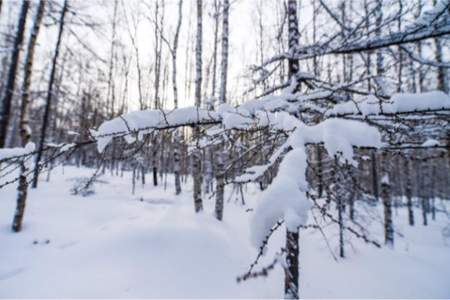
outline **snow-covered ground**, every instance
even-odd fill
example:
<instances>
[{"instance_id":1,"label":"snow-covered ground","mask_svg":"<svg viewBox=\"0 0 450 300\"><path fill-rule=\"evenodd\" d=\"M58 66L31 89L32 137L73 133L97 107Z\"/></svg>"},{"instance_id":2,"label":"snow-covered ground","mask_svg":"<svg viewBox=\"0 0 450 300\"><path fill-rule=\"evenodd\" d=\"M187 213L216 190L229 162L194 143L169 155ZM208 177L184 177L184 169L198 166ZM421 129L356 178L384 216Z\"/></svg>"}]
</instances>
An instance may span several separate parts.
<instances>
[{"instance_id":1,"label":"snow-covered ground","mask_svg":"<svg viewBox=\"0 0 450 300\"><path fill-rule=\"evenodd\" d=\"M30 192L23 231L17 234L11 232L10 225L15 207L16 186L9 186L0 191L0 297L66 298L97 297L131 298L142 297L167 297L276 298L283 297L283 272L279 266L267 277L236 284L236 277L245 272L257 253L249 239L249 210L257 198L257 190L248 189L245 208L232 197L225 207L224 222L217 222L212 215L214 200L205 198L205 212L194 215L190 184L184 186L183 194L175 197L171 177L166 191L161 187L156 188L148 184L144 187L138 184L135 195L131 195L131 181L128 172L123 178L104 175L100 179L107 182L95 184L96 193L88 197L74 196L69 192L73 182L70 178L91 174L94 170L69 167L53 170L51 182L42 181L39 188ZM395 249L377 249L351 236L346 247L347 258L335 261L319 231L301 231L300 247L301 257L300 291L303 298L450 298L450 241L443 239L442 230L448 223L447 216L440 215L426 227L420 225L419 212L415 212L419 225L412 227L406 225L404 213L400 208L395 219L396 228L404 237L396 236ZM271 248L262 264L272 261L273 255L283 244L283 229L271 239ZM336 250L337 240L332 229L326 231L332 250ZM381 224L375 221L371 226L376 232L374 238L380 240Z\"/></svg>"}]
</instances>

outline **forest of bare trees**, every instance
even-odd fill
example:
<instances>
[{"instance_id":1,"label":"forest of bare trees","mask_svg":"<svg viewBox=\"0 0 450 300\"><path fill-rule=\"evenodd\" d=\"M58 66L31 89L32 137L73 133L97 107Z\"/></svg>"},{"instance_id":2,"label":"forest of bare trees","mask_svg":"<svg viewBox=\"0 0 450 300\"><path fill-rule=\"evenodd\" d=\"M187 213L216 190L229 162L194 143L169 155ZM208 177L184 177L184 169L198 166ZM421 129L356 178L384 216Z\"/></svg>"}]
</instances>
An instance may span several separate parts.
<instances>
[{"instance_id":1,"label":"forest of bare trees","mask_svg":"<svg viewBox=\"0 0 450 300\"><path fill-rule=\"evenodd\" d=\"M148 0L144 1L104 0L81 1L69 0L13 0L0 2L0 104L0 201L14 202L15 211L9 211L13 231L20 235L27 218L27 206L43 183L58 180L52 172L61 166L89 169L92 174L71 191L77 195L89 191L102 176L122 177L129 173L129 194L134 196L139 185L150 192L163 187L176 198L186 193L191 200L193 213L212 213L221 223L234 221L227 211L233 196L247 213L252 243L256 250L244 273L236 272L234 280L241 286L260 277L269 277L277 265L284 271L284 297L292 300L302 296L302 243L305 232L316 231L323 235L336 259L347 259L354 246L349 237L375 248L393 248L404 236L396 226L402 217L411 228L428 226L441 216L447 220L442 234L450 236L448 201L450 197L450 38L450 0L248 0ZM365 222L378 218L381 235L368 229ZM336 239L329 241L323 231L331 226L336 231ZM272 242L271 237L282 230L284 243ZM268 248L276 253L264 263L260 262ZM252 185L256 187L257 197L250 201ZM13 187L18 191L14 194L2 192Z\"/></svg>"}]
</instances>

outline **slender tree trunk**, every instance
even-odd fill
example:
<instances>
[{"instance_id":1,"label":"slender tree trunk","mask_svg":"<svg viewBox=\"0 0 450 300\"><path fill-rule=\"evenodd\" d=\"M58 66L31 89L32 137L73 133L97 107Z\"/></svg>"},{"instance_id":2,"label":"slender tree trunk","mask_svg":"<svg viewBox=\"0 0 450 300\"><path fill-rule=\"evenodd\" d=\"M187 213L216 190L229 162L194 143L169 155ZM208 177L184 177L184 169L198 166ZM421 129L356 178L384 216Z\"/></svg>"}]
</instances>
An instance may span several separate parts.
<instances>
[{"instance_id":1,"label":"slender tree trunk","mask_svg":"<svg viewBox=\"0 0 450 300\"><path fill-rule=\"evenodd\" d=\"M220 90L219 103L222 104L226 103L227 83L228 65L228 52L229 30L229 5L230 5L228 0L223 0L222 28L222 45L221 68L221 81ZM219 154L217 159L216 170L216 197L215 214L217 219L221 221L223 217L224 201L224 184L225 179L224 168L225 154L224 149L224 145L219 145Z\"/></svg>"},{"instance_id":2,"label":"slender tree trunk","mask_svg":"<svg viewBox=\"0 0 450 300\"><path fill-rule=\"evenodd\" d=\"M214 0L214 37L213 54L213 58L212 83L211 92L211 96L215 101L216 93L216 87L217 67L217 55L218 36L219 26L219 17L220 13L219 9L220 5L219 4L219 0Z\"/></svg>"},{"instance_id":3,"label":"slender tree trunk","mask_svg":"<svg viewBox=\"0 0 450 300\"><path fill-rule=\"evenodd\" d=\"M323 195L323 173L322 154L322 150L320 145L316 145L315 147L317 162L317 182L318 196L320 199ZM313 43L314 45L317 41L317 0L313 0L313 21L312 19L313 25ZM316 78L320 76L318 60L317 56L313 56L313 72Z\"/></svg>"},{"instance_id":4,"label":"slender tree trunk","mask_svg":"<svg viewBox=\"0 0 450 300\"><path fill-rule=\"evenodd\" d=\"M153 181L153 185L156 186L158 186L158 169L156 165L156 159L153 160L154 164L152 168ZM156 154L154 151L154 156L156 156Z\"/></svg>"},{"instance_id":5,"label":"slender tree trunk","mask_svg":"<svg viewBox=\"0 0 450 300\"><path fill-rule=\"evenodd\" d=\"M218 155L217 154L216 167L216 192L215 215L218 220L222 220L223 218L224 202L224 188L225 184L224 163L224 158L223 147L224 146L220 145L221 150L220 148Z\"/></svg>"},{"instance_id":6,"label":"slender tree trunk","mask_svg":"<svg viewBox=\"0 0 450 300\"><path fill-rule=\"evenodd\" d=\"M285 278L285 284L284 288L285 292L285 299L299 299L299 288L298 284L299 280L299 265L298 267L299 259L299 231L294 232L287 230L286 235L286 255Z\"/></svg>"},{"instance_id":7,"label":"slender tree trunk","mask_svg":"<svg viewBox=\"0 0 450 300\"><path fill-rule=\"evenodd\" d=\"M447 73L447 69L445 67L441 66L439 68L438 66L437 79L437 88L440 90L444 91L445 93L449 93L449 85ZM443 62L443 42L444 42L442 38L436 37L438 38L434 38L435 50L435 54L436 62L442 64ZM438 0L433 0L433 4L436 5L437 1Z\"/></svg>"},{"instance_id":8,"label":"slender tree trunk","mask_svg":"<svg viewBox=\"0 0 450 300\"><path fill-rule=\"evenodd\" d=\"M437 172L435 163L432 159L429 168L430 169L429 184L428 183L429 189L429 198L430 196L429 203L430 207L429 208L431 211L432 220L435 220L436 218L435 197L436 199L436 180L437 182L436 174Z\"/></svg>"},{"instance_id":9,"label":"slender tree trunk","mask_svg":"<svg viewBox=\"0 0 450 300\"><path fill-rule=\"evenodd\" d=\"M447 73L447 69L442 66L438 68L437 79L438 86L436 87L440 90L444 91L445 93L449 93L449 85ZM435 43L436 49L435 54L436 58L436 62L442 64L443 62L443 45L442 47L443 42L441 38L435 38Z\"/></svg>"},{"instance_id":10,"label":"slender tree trunk","mask_svg":"<svg viewBox=\"0 0 450 300\"><path fill-rule=\"evenodd\" d=\"M371 154L372 180L372 187L373 195L378 202L379 198L378 180L378 176L377 157L375 151L372 151Z\"/></svg>"},{"instance_id":11,"label":"slender tree trunk","mask_svg":"<svg viewBox=\"0 0 450 300\"><path fill-rule=\"evenodd\" d=\"M174 152L173 156L174 160L174 167L175 187L175 192L178 196L181 192L181 183L180 174L181 168L180 163L181 163L180 159L179 142L179 133L175 131L174 138Z\"/></svg>"},{"instance_id":12,"label":"slender tree trunk","mask_svg":"<svg viewBox=\"0 0 450 300\"><path fill-rule=\"evenodd\" d=\"M421 64L419 63L417 67L418 75L418 82L419 92L424 92L424 78L425 76L423 68ZM423 6L423 2L422 0L418 0L416 15L417 18L419 18L422 12ZM423 48L422 41L418 41L416 44L419 57L423 57Z\"/></svg>"},{"instance_id":13,"label":"slender tree trunk","mask_svg":"<svg viewBox=\"0 0 450 300\"><path fill-rule=\"evenodd\" d=\"M173 44L172 53L172 80L174 100L174 108L177 109L178 107L178 101L177 78L177 54L179 37L182 21L182 12L183 0L179 0L178 5L178 20ZM175 188L175 192L178 196L181 192L180 167L180 155L179 151L180 141L179 132L175 131L174 135L173 144L173 154L174 166Z\"/></svg>"},{"instance_id":14,"label":"slender tree trunk","mask_svg":"<svg viewBox=\"0 0 450 300\"><path fill-rule=\"evenodd\" d=\"M115 95L115 81L113 77L114 73L115 61L115 50L116 36L117 18L118 4L118 0L114 0L113 18L112 23L112 30L110 50L110 58L108 74L108 78L107 97L106 101L107 101L106 110L107 108L107 114L112 118L114 117ZM114 161L111 162L114 163Z\"/></svg>"},{"instance_id":15,"label":"slender tree trunk","mask_svg":"<svg viewBox=\"0 0 450 300\"><path fill-rule=\"evenodd\" d=\"M343 180L341 180L341 176L338 169L339 167L339 161L337 155L334 158L334 170L333 170L336 200L337 202L336 204L338 212L339 237L339 255L342 259L345 257L344 248L344 220L343 216L345 211L344 200L343 198L345 195L344 191L345 189Z\"/></svg>"},{"instance_id":16,"label":"slender tree trunk","mask_svg":"<svg viewBox=\"0 0 450 300\"><path fill-rule=\"evenodd\" d=\"M2 102L0 118L0 148L5 147L6 142L6 138L8 130L8 125L11 114L11 108L15 87L17 70L19 65L20 57L21 46L23 41L26 24L26 20L30 2L27 0L23 0L18 21L17 32L15 37L14 42L13 50L9 67L7 82L6 84L4 98L3 96Z\"/></svg>"},{"instance_id":17,"label":"slender tree trunk","mask_svg":"<svg viewBox=\"0 0 450 300\"><path fill-rule=\"evenodd\" d=\"M345 257L344 246L344 217L343 219L344 211L344 206L342 197L338 196L337 202L338 212L339 235L339 255L342 259L343 258Z\"/></svg>"},{"instance_id":18,"label":"slender tree trunk","mask_svg":"<svg viewBox=\"0 0 450 300\"><path fill-rule=\"evenodd\" d=\"M385 83L383 76L385 75L384 58L384 49L378 49L376 55L376 80L378 88L378 93L381 95L385 95L387 94L386 90ZM378 39L381 37L382 27L381 29L383 18L383 0L376 0L376 26L375 33Z\"/></svg>"},{"instance_id":19,"label":"slender tree trunk","mask_svg":"<svg viewBox=\"0 0 450 300\"><path fill-rule=\"evenodd\" d=\"M286 255L285 278L285 288L284 290L286 299L297 299L300 297L299 292L299 230L292 231L288 227L286 234ZM287 7L288 37L289 51L295 51L299 45L299 28L297 14L297 0L289 0ZM299 61L291 58L288 60L289 74L290 81L298 79L296 77L299 70ZM301 85L297 82L295 90L299 90Z\"/></svg>"},{"instance_id":20,"label":"slender tree trunk","mask_svg":"<svg viewBox=\"0 0 450 300\"><path fill-rule=\"evenodd\" d=\"M392 206L391 185L389 175L389 162L387 159L387 154L383 152L382 157L382 163L381 161L382 169L381 192L381 197L383 202L384 214L384 226L385 240L385 244L392 247L394 243L394 228L392 216Z\"/></svg>"},{"instance_id":21,"label":"slender tree trunk","mask_svg":"<svg viewBox=\"0 0 450 300\"><path fill-rule=\"evenodd\" d=\"M320 199L323 195L323 189L324 191L323 184L323 171L322 154L322 150L320 146L321 145L316 145L315 147L317 159L317 171L318 191L318 196Z\"/></svg>"},{"instance_id":22,"label":"slender tree trunk","mask_svg":"<svg viewBox=\"0 0 450 300\"><path fill-rule=\"evenodd\" d=\"M427 208L427 198L423 197L421 199L421 207L422 213L423 225L426 226L428 225Z\"/></svg>"},{"instance_id":23,"label":"slender tree trunk","mask_svg":"<svg viewBox=\"0 0 450 300\"><path fill-rule=\"evenodd\" d=\"M46 134L47 129L49 120L50 110L53 93L53 88L56 72L57 62L60 50L62 40L62 36L64 27L64 21L66 13L68 9L68 0L65 0L63 6L59 23L59 28L56 46L54 56L52 62L52 66L47 93L45 109L43 119L43 123L39 142L37 155L35 164L33 182L32 187L35 188L37 187L38 180L40 169L40 162L42 157Z\"/></svg>"},{"instance_id":24,"label":"slender tree trunk","mask_svg":"<svg viewBox=\"0 0 450 300\"><path fill-rule=\"evenodd\" d=\"M195 56L196 73L195 82L195 106L199 108L201 107L202 97L201 91L202 79L202 18L203 0L197 0L197 28ZM193 188L194 206L195 212L199 212L203 210L202 195L202 176L201 155L200 151L197 146L193 152ZM197 144L200 137L200 129L197 125L193 129L193 137Z\"/></svg>"},{"instance_id":25,"label":"slender tree trunk","mask_svg":"<svg viewBox=\"0 0 450 300\"><path fill-rule=\"evenodd\" d=\"M410 159L405 157L404 162L404 170L405 174L404 174L406 182L405 187L405 195L407 199L408 217L409 224L410 226L414 226L414 213L412 199L412 185L410 171Z\"/></svg>"},{"instance_id":26,"label":"slender tree trunk","mask_svg":"<svg viewBox=\"0 0 450 300\"><path fill-rule=\"evenodd\" d=\"M155 0L155 16L154 14L155 22L154 37L155 41L154 54L155 59L154 80L154 109L160 109L160 92L159 94L160 86L160 72L161 63L160 40L160 27L159 29L160 0Z\"/></svg>"},{"instance_id":27,"label":"slender tree trunk","mask_svg":"<svg viewBox=\"0 0 450 300\"><path fill-rule=\"evenodd\" d=\"M31 130L29 124L29 107L30 103L29 98L32 73L34 58L34 51L42 19L44 14L45 0L40 0L34 21L27 48L27 54L25 62L25 66L23 83L19 125L21 138L22 142L22 146L26 146L30 140L31 134ZM28 168L25 162L21 162L16 209L12 225L12 230L15 232L19 232L22 227L22 223L24 215L28 190L28 185L27 176Z\"/></svg>"},{"instance_id":28,"label":"slender tree trunk","mask_svg":"<svg viewBox=\"0 0 450 300\"><path fill-rule=\"evenodd\" d=\"M367 69L367 73L368 77L367 84L368 91L371 92L372 88L372 82L371 78L372 72L372 55L371 51L368 51L367 54L366 59ZM369 2L368 0L364 0L365 23L365 28L368 36L369 38L370 32L370 21L369 17L370 11L369 6Z\"/></svg>"},{"instance_id":29,"label":"slender tree trunk","mask_svg":"<svg viewBox=\"0 0 450 300\"><path fill-rule=\"evenodd\" d=\"M146 180L146 170L144 164L142 164L140 170L141 168L141 182L143 187L145 186Z\"/></svg>"},{"instance_id":30,"label":"slender tree trunk","mask_svg":"<svg viewBox=\"0 0 450 300\"><path fill-rule=\"evenodd\" d=\"M397 92L401 92L403 89L403 65L404 63L403 52L400 47L397 48L399 57L398 66L398 71L397 78L398 76ZM398 28L398 32L401 32L402 28L403 8L403 0L398 0L399 7Z\"/></svg>"},{"instance_id":31,"label":"slender tree trunk","mask_svg":"<svg viewBox=\"0 0 450 300\"><path fill-rule=\"evenodd\" d=\"M220 96L219 100L221 104L226 102L227 85L228 63L228 55L229 33L229 0L223 0L223 12L222 16L223 20L222 27L222 49L221 72L221 81Z\"/></svg>"},{"instance_id":32,"label":"slender tree trunk","mask_svg":"<svg viewBox=\"0 0 450 300\"><path fill-rule=\"evenodd\" d=\"M133 164L132 167L132 195L136 194L135 193L136 181L136 170L137 168L135 164Z\"/></svg>"}]
</instances>

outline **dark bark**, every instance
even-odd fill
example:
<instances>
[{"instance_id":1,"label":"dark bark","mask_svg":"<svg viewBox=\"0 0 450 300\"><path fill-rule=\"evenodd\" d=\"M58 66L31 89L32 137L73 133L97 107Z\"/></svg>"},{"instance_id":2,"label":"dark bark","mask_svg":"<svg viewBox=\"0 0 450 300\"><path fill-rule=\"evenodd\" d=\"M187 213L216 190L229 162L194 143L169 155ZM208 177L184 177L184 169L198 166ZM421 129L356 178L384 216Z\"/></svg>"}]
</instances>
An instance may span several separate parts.
<instances>
[{"instance_id":1,"label":"dark bark","mask_svg":"<svg viewBox=\"0 0 450 300\"><path fill-rule=\"evenodd\" d=\"M202 79L202 58L203 26L202 22L203 22L202 12L203 8L203 0L197 0L196 4L197 12L197 31L196 36L195 59L195 67L196 71L195 82L195 106L199 108L201 107L202 97L201 91ZM193 190L194 206L195 212L199 212L203 210L202 193L201 187L203 181L201 172L202 168L201 163L201 153L197 146L193 153L192 160L193 158ZM198 142L200 135L200 127L196 125L193 129L193 139Z\"/></svg>"},{"instance_id":2,"label":"dark bark","mask_svg":"<svg viewBox=\"0 0 450 300\"><path fill-rule=\"evenodd\" d=\"M35 188L37 187L39 174L40 170L40 162L42 158L47 129L49 121L50 115L50 111L53 93L53 88L55 79L57 63L61 45L64 26L64 21L68 7L68 0L65 0L62 10L61 15L59 22L59 27L57 41L56 43L54 56L52 62L52 66L47 92L45 108L42 125L38 148L34 170L32 187Z\"/></svg>"},{"instance_id":3,"label":"dark bark","mask_svg":"<svg viewBox=\"0 0 450 300\"><path fill-rule=\"evenodd\" d=\"M372 176L372 187L373 195L378 202L379 198L378 179L378 177L377 158L374 150L371 153L371 158Z\"/></svg>"},{"instance_id":4,"label":"dark bark","mask_svg":"<svg viewBox=\"0 0 450 300\"><path fill-rule=\"evenodd\" d=\"M299 228L293 231L287 229L286 234L286 257L285 280L285 299L299 299ZM297 12L297 0L289 0L287 8L288 34L288 42L289 50L293 52L299 45L299 34ZM297 80L296 77L299 70L299 60L291 58L288 61L288 71L290 80ZM300 84L298 81L295 90L300 90Z\"/></svg>"},{"instance_id":5,"label":"dark bark","mask_svg":"<svg viewBox=\"0 0 450 300\"><path fill-rule=\"evenodd\" d=\"M45 0L40 0L31 32L27 48L27 54L25 64L24 78L23 82L19 124L22 143L23 147L30 141L31 131L29 125L29 92L31 81L32 71L34 59L34 51L42 19L44 14ZM18 189L16 212L15 213L12 225L12 230L15 232L19 232L22 227L22 223L25 211L28 188L28 183L26 173L28 172L28 168L24 162L21 162Z\"/></svg>"},{"instance_id":6,"label":"dark bark","mask_svg":"<svg viewBox=\"0 0 450 300\"><path fill-rule=\"evenodd\" d=\"M320 146L321 145L316 145L317 163L317 168L318 192L318 197L321 198L323 194L323 173L322 154L322 150Z\"/></svg>"},{"instance_id":7,"label":"dark bark","mask_svg":"<svg viewBox=\"0 0 450 300\"><path fill-rule=\"evenodd\" d=\"M215 215L217 219L221 221L223 219L224 201L224 186L225 184L224 179L224 175L221 173L216 176L216 196L215 211Z\"/></svg>"},{"instance_id":8,"label":"dark bark","mask_svg":"<svg viewBox=\"0 0 450 300\"><path fill-rule=\"evenodd\" d=\"M2 102L0 118L0 148L5 147L7 131L8 131L8 125L11 113L11 108L15 87L17 70L19 65L21 46L23 41L26 23L27 14L29 9L29 0L23 0L18 21L17 32L14 40L14 44L10 63L9 68L7 82L5 88L5 93Z\"/></svg>"},{"instance_id":9,"label":"dark bark","mask_svg":"<svg viewBox=\"0 0 450 300\"><path fill-rule=\"evenodd\" d=\"M286 233L286 255L285 278L285 285L284 289L285 295L285 299L299 299L299 238L299 234L298 230L294 232L287 230Z\"/></svg>"},{"instance_id":10,"label":"dark bark","mask_svg":"<svg viewBox=\"0 0 450 300\"><path fill-rule=\"evenodd\" d=\"M21 163L20 170L19 182L18 187L18 194L17 198L16 209L13 220L12 227L13 232L20 232L22 228L22 224L25 210L26 202L28 191L28 184L26 174L28 170L25 163Z\"/></svg>"},{"instance_id":11,"label":"dark bark","mask_svg":"<svg viewBox=\"0 0 450 300\"><path fill-rule=\"evenodd\" d=\"M153 185L156 186L158 185L158 170L156 166L153 166L152 170L153 178Z\"/></svg>"},{"instance_id":12,"label":"dark bark","mask_svg":"<svg viewBox=\"0 0 450 300\"><path fill-rule=\"evenodd\" d=\"M406 182L405 187L405 195L407 199L408 217L408 221L410 226L414 226L414 213L412 199L412 185L410 173L410 161L407 157L404 160L404 170L405 174L404 174Z\"/></svg>"},{"instance_id":13,"label":"dark bark","mask_svg":"<svg viewBox=\"0 0 450 300\"><path fill-rule=\"evenodd\" d=\"M392 210L392 204L391 185L389 175L389 162L387 159L387 154L383 152L382 163L381 161L382 169L381 192L381 196L383 204L384 212L384 226L385 240L385 244L389 246L393 246L394 242L394 232Z\"/></svg>"}]
</instances>

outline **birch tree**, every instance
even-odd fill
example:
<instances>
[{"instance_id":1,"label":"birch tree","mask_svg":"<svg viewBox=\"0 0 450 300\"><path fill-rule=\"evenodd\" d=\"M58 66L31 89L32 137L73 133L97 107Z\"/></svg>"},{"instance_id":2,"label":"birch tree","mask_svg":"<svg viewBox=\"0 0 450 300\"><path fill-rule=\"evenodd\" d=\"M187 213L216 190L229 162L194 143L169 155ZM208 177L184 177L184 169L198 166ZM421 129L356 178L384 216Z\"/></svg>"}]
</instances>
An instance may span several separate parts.
<instances>
[{"instance_id":1,"label":"birch tree","mask_svg":"<svg viewBox=\"0 0 450 300\"><path fill-rule=\"evenodd\" d=\"M23 0L22 3L18 20L17 30L16 32L11 59L9 66L7 81L5 88L5 92L3 97L2 102L0 117L0 148L5 147L7 132L8 134L8 126L11 114L11 107L15 90L16 78L17 71L19 66L21 47L23 41L26 23L27 16L30 2L26 0Z\"/></svg>"},{"instance_id":2,"label":"birch tree","mask_svg":"<svg viewBox=\"0 0 450 300\"><path fill-rule=\"evenodd\" d=\"M285 279L284 291L286 299L298 299L299 297L299 230L293 231L286 229L286 256ZM297 0L288 0L287 8L288 32L288 37L289 51L294 52L299 46L299 33L297 13ZM299 70L299 61L293 58L288 60L288 71L289 79L297 85L293 89L297 91L300 87L296 77L297 77Z\"/></svg>"},{"instance_id":3,"label":"birch tree","mask_svg":"<svg viewBox=\"0 0 450 300\"><path fill-rule=\"evenodd\" d=\"M202 81L202 63L203 23L202 11L203 9L203 0L197 0L196 4L197 18L197 26L195 50L195 106L199 109L202 103L202 95L201 91ZM192 154L193 182L194 206L195 212L199 212L203 210L202 195L202 177L201 154L199 149L196 146ZM200 126L193 126L193 142L197 144L200 137Z\"/></svg>"},{"instance_id":4,"label":"birch tree","mask_svg":"<svg viewBox=\"0 0 450 300\"><path fill-rule=\"evenodd\" d=\"M221 74L219 102L221 104L225 104L226 102L227 85L228 63L228 53L229 31L229 5L230 5L228 0L223 0L222 19L222 41L221 50L222 48L221 57ZM220 149L217 156L216 161L216 196L215 215L218 220L222 220L223 216L224 202L224 194L225 176L224 167L225 161L224 145L220 145Z\"/></svg>"},{"instance_id":5,"label":"birch tree","mask_svg":"<svg viewBox=\"0 0 450 300\"><path fill-rule=\"evenodd\" d=\"M22 90L19 122L21 141L23 148L30 142L31 130L29 123L30 89L34 59L35 48L45 9L46 0L40 0L37 9L30 35L27 47L27 53L25 61L25 66ZM12 230L15 232L21 231L22 226L22 222L24 215L27 197L28 187L28 181L27 177L28 167L26 163L22 162L20 165L20 173L18 187L17 204L12 226Z\"/></svg>"}]
</instances>

